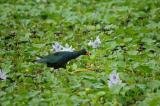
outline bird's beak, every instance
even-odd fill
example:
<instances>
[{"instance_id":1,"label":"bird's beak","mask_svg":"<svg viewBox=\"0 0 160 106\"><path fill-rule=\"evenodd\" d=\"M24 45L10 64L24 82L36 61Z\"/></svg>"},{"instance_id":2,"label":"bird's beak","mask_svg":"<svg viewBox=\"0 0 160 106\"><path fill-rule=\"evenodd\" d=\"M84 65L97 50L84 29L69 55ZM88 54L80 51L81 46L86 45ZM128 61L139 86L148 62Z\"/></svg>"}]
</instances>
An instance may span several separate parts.
<instances>
[{"instance_id":1,"label":"bird's beak","mask_svg":"<svg viewBox=\"0 0 160 106\"><path fill-rule=\"evenodd\" d=\"M89 52L87 52L86 55L90 56L92 54Z\"/></svg>"}]
</instances>

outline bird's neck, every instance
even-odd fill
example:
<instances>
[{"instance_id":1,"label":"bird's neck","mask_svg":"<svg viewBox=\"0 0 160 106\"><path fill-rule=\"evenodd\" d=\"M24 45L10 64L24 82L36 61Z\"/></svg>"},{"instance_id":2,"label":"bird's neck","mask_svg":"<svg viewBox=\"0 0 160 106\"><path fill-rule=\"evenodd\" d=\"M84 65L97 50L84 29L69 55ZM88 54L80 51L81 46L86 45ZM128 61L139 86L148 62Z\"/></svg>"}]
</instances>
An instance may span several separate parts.
<instances>
[{"instance_id":1,"label":"bird's neck","mask_svg":"<svg viewBox=\"0 0 160 106\"><path fill-rule=\"evenodd\" d=\"M73 53L73 55L72 59L74 59L80 56L81 54L82 56L81 52L77 51Z\"/></svg>"}]
</instances>

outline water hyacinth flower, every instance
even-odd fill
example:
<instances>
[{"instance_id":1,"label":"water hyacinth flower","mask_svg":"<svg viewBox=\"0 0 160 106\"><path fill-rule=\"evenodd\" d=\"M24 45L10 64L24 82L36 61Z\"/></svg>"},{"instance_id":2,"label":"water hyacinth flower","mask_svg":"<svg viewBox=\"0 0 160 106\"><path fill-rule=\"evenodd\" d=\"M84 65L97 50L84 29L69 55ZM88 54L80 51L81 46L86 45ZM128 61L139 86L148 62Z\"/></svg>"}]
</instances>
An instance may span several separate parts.
<instances>
[{"instance_id":1,"label":"water hyacinth flower","mask_svg":"<svg viewBox=\"0 0 160 106\"><path fill-rule=\"evenodd\" d=\"M68 51L73 52L74 51L74 47L73 49L71 45L70 48L68 44L66 44L64 48L63 46L61 51Z\"/></svg>"},{"instance_id":2,"label":"water hyacinth flower","mask_svg":"<svg viewBox=\"0 0 160 106\"><path fill-rule=\"evenodd\" d=\"M52 46L54 51L57 52L61 51L63 46L61 45L57 42Z\"/></svg>"},{"instance_id":3,"label":"water hyacinth flower","mask_svg":"<svg viewBox=\"0 0 160 106\"><path fill-rule=\"evenodd\" d=\"M96 41L89 41L88 45L91 46L93 47L91 48L97 48L99 46L101 42L99 36L97 36L95 40Z\"/></svg>"},{"instance_id":4,"label":"water hyacinth flower","mask_svg":"<svg viewBox=\"0 0 160 106\"><path fill-rule=\"evenodd\" d=\"M73 49L71 45L70 47L67 43L65 46L66 47L64 47L57 42L51 47L53 47L53 51L58 52L62 51L66 51L73 52L74 51L74 47Z\"/></svg>"},{"instance_id":5,"label":"water hyacinth flower","mask_svg":"<svg viewBox=\"0 0 160 106\"><path fill-rule=\"evenodd\" d=\"M6 74L4 73L2 69L0 69L0 79L2 80L6 80L7 78Z\"/></svg>"},{"instance_id":6,"label":"water hyacinth flower","mask_svg":"<svg viewBox=\"0 0 160 106\"><path fill-rule=\"evenodd\" d=\"M113 85L118 85L122 83L122 82L119 77L119 74L114 71L109 75L109 78L108 85L110 89Z\"/></svg>"}]
</instances>

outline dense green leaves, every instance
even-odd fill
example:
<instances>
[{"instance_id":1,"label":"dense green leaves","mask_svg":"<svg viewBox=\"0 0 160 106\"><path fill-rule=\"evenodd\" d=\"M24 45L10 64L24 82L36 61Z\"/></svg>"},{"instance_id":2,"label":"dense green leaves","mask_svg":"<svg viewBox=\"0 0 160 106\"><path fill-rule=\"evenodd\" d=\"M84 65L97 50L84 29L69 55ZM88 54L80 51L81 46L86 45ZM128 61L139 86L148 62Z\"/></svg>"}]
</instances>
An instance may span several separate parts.
<instances>
[{"instance_id":1,"label":"dense green leaves","mask_svg":"<svg viewBox=\"0 0 160 106\"><path fill-rule=\"evenodd\" d=\"M16 105L21 106L25 105L36 106L54 105L63 106L91 106L122 105L127 106L131 105L148 106L155 106L160 105L159 98L160 100L160 35L159 37L160 31L160 0L78 0L70 0L66 1L62 0L10 0L0 0L0 68L7 74L8 78L7 80L0 80L0 105L5 106ZM89 57L81 57L72 61L68 64L66 69L61 69L58 71L54 71L42 64L38 64L31 62L38 56L42 56L51 53L52 44L59 41L63 46L67 43L76 49L86 48L93 54ZM122 85L116 86L109 88L108 86L109 74L115 70L118 72L122 81ZM89 41L95 39L98 35L101 40L101 43L98 48L94 49L88 45Z\"/></svg>"}]
</instances>

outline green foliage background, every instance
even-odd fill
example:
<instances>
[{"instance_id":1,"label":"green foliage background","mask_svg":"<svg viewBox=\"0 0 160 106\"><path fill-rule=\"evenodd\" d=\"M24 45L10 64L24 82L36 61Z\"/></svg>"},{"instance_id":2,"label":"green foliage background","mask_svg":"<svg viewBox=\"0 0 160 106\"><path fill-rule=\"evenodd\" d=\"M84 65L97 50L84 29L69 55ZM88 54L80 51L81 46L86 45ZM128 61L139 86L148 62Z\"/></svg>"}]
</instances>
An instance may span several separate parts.
<instances>
[{"instance_id":1,"label":"green foliage background","mask_svg":"<svg viewBox=\"0 0 160 106\"><path fill-rule=\"evenodd\" d=\"M4 81L0 81L0 106L21 106L25 105L38 106L46 106L50 105L59 106L121 106L128 106L132 105L137 106L156 106L160 105L160 25L160 0L0 0L0 67L6 72L9 79ZM62 69L58 72L54 72L43 64L36 64L32 62L38 55L42 56L51 53L52 45L57 41L64 45L67 43L78 50L84 47L92 52L92 56L88 57L84 56L72 61L67 65L67 69ZM110 89L108 87L108 74L114 70L117 70L122 81L125 85L123 88L117 87ZM102 43L98 49L93 49L87 46L88 41L97 37L95 36L100 36Z\"/></svg>"}]
</instances>

